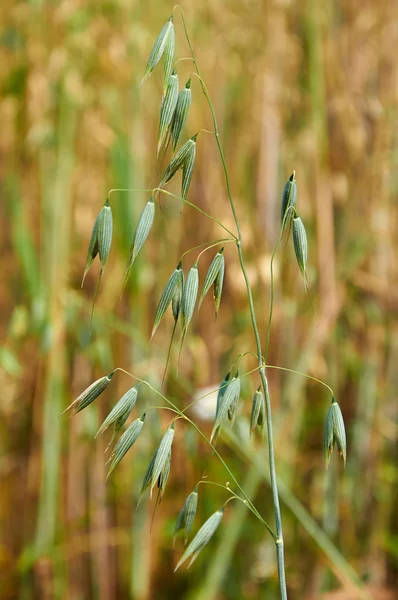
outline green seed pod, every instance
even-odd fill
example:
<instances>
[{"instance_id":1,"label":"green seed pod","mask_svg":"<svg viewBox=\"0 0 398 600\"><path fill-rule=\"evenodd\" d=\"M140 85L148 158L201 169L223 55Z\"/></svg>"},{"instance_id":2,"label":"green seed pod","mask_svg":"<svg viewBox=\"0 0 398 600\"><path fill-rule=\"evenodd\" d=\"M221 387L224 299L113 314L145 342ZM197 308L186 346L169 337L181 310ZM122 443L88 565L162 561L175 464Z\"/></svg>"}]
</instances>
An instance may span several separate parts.
<instances>
[{"instance_id":1,"label":"green seed pod","mask_svg":"<svg viewBox=\"0 0 398 600\"><path fill-rule=\"evenodd\" d=\"M85 408L95 400L106 388L109 384L114 374L114 370L113 372L106 376L102 377L94 382L79 395L61 414L65 413L73 407L74 407L74 414L78 413Z\"/></svg>"},{"instance_id":2,"label":"green seed pod","mask_svg":"<svg viewBox=\"0 0 398 600\"><path fill-rule=\"evenodd\" d=\"M161 58L167 47L168 49L169 55L166 62L169 64L170 60L171 49L174 53L174 42L173 44L174 32L173 17L171 16L168 22L163 27L151 51L141 84L142 85L146 79L150 76ZM166 70L166 64L165 66L165 72Z\"/></svg>"},{"instance_id":3,"label":"green seed pod","mask_svg":"<svg viewBox=\"0 0 398 600\"><path fill-rule=\"evenodd\" d=\"M173 69L173 64L175 45L175 32L174 27L172 22L167 38L165 46L164 55L164 74L163 93L165 93L167 88L168 82Z\"/></svg>"},{"instance_id":4,"label":"green seed pod","mask_svg":"<svg viewBox=\"0 0 398 600\"><path fill-rule=\"evenodd\" d=\"M154 221L155 209L155 204L152 196L145 206L139 218L135 232L127 264L123 278L123 286L124 286L130 274L135 260L148 236Z\"/></svg>"},{"instance_id":5,"label":"green seed pod","mask_svg":"<svg viewBox=\"0 0 398 600\"><path fill-rule=\"evenodd\" d=\"M210 439L210 443L218 434L223 423L227 416L231 415L231 419L234 416L239 399L240 393L240 378L235 375L228 384L227 387L220 400L213 428ZM232 404L234 407L233 412L230 411Z\"/></svg>"},{"instance_id":6,"label":"green seed pod","mask_svg":"<svg viewBox=\"0 0 398 600\"><path fill-rule=\"evenodd\" d=\"M307 254L307 238L305 228L303 223L300 217L296 216L293 220L293 228L292 226L294 248L298 264L302 274L305 278L306 274Z\"/></svg>"},{"instance_id":7,"label":"green seed pod","mask_svg":"<svg viewBox=\"0 0 398 600\"><path fill-rule=\"evenodd\" d=\"M158 154L164 145L168 131L169 131L176 106L178 95L178 76L175 70L170 77L168 83L165 97L163 99L160 112L160 120L158 138Z\"/></svg>"},{"instance_id":8,"label":"green seed pod","mask_svg":"<svg viewBox=\"0 0 398 600\"><path fill-rule=\"evenodd\" d=\"M213 287L213 295L215 307L215 314L217 318L220 305L223 287L224 276L225 270L225 261L223 253L222 255L222 260L221 265L216 277Z\"/></svg>"},{"instance_id":9,"label":"green seed pod","mask_svg":"<svg viewBox=\"0 0 398 600\"><path fill-rule=\"evenodd\" d=\"M138 393L137 386L134 386L126 392L113 408L98 430L95 436L96 437L102 433L112 424L116 422L118 423L118 432L126 421L135 405Z\"/></svg>"},{"instance_id":10,"label":"green seed pod","mask_svg":"<svg viewBox=\"0 0 398 600\"><path fill-rule=\"evenodd\" d=\"M189 271L183 291L181 303L181 313L183 330L186 331L192 318L196 302L199 283L198 267L196 263Z\"/></svg>"},{"instance_id":11,"label":"green seed pod","mask_svg":"<svg viewBox=\"0 0 398 600\"><path fill-rule=\"evenodd\" d=\"M206 275L202 291L199 302L199 309L201 305L205 296L209 290L214 283L220 270L223 266L224 260L224 248L222 248L214 257L210 265Z\"/></svg>"},{"instance_id":12,"label":"green seed pod","mask_svg":"<svg viewBox=\"0 0 398 600\"><path fill-rule=\"evenodd\" d=\"M169 456L169 453L171 457L171 448L174 437L174 424L173 422L164 435L161 441L157 451L155 461L153 467L153 471L151 479L150 494L152 494L152 490L158 482L160 476L165 466Z\"/></svg>"},{"instance_id":13,"label":"green seed pod","mask_svg":"<svg viewBox=\"0 0 398 600\"><path fill-rule=\"evenodd\" d=\"M158 451L159 450L156 450L153 456L146 472L144 478L140 491L138 505L143 494L152 482L153 470Z\"/></svg>"},{"instance_id":14,"label":"green seed pod","mask_svg":"<svg viewBox=\"0 0 398 600\"><path fill-rule=\"evenodd\" d=\"M90 267L93 262L99 251L98 240L98 228L101 214L102 210L97 217L93 228L91 236L87 255L86 264L82 280L81 287L83 287L86 276Z\"/></svg>"},{"instance_id":15,"label":"green seed pod","mask_svg":"<svg viewBox=\"0 0 398 600\"><path fill-rule=\"evenodd\" d=\"M292 210L295 206L297 201L297 186L295 178L295 171L294 171L286 184L283 191L281 209L281 221L282 233L283 233L289 220L293 214Z\"/></svg>"},{"instance_id":16,"label":"green seed pod","mask_svg":"<svg viewBox=\"0 0 398 600\"><path fill-rule=\"evenodd\" d=\"M113 451L109 461L107 462L111 462L107 477L108 478L111 473L114 469L117 466L124 456L136 441L143 427L145 419L145 412L141 417L135 420L126 430L120 438Z\"/></svg>"},{"instance_id":17,"label":"green seed pod","mask_svg":"<svg viewBox=\"0 0 398 600\"><path fill-rule=\"evenodd\" d=\"M176 293L177 288L181 283L181 275L182 271L181 262L175 270L174 270L167 283L161 295L155 317L151 338L153 337L162 319L165 314L170 303L173 299ZM173 313L174 315L174 308Z\"/></svg>"},{"instance_id":18,"label":"green seed pod","mask_svg":"<svg viewBox=\"0 0 398 600\"><path fill-rule=\"evenodd\" d=\"M192 557L188 566L188 569L195 560L200 552L213 536L221 521L225 507L223 507L211 516L204 524L188 546L176 567L175 572L188 558Z\"/></svg>"},{"instance_id":19,"label":"green seed pod","mask_svg":"<svg viewBox=\"0 0 398 600\"><path fill-rule=\"evenodd\" d=\"M188 192L193 170L196 153L196 141L197 133L181 147L171 161L165 172L159 185L159 188L163 188L180 169L183 169L181 195L184 200Z\"/></svg>"},{"instance_id":20,"label":"green seed pod","mask_svg":"<svg viewBox=\"0 0 398 600\"><path fill-rule=\"evenodd\" d=\"M239 385L237 385L236 392L234 397L228 409L228 418L231 422L232 426L234 424L240 397L240 386L241 386L240 382L239 373L237 373L236 376Z\"/></svg>"},{"instance_id":21,"label":"green seed pod","mask_svg":"<svg viewBox=\"0 0 398 600\"><path fill-rule=\"evenodd\" d=\"M184 200L186 199L189 189L192 177L195 162L196 154L196 136L191 139L195 142L191 146L190 152L188 153L184 162L182 176L181 195ZM183 202L182 204L181 211L183 207Z\"/></svg>"},{"instance_id":22,"label":"green seed pod","mask_svg":"<svg viewBox=\"0 0 398 600\"><path fill-rule=\"evenodd\" d=\"M252 403L252 407L250 421L250 436L257 426L258 425L260 426L264 424L265 404L264 397L261 391L261 386L259 386L254 395Z\"/></svg>"},{"instance_id":23,"label":"green seed pod","mask_svg":"<svg viewBox=\"0 0 398 600\"><path fill-rule=\"evenodd\" d=\"M229 383L230 379L230 372L228 372L225 377L218 391L216 407L216 417L217 417L219 410L219 408L222 402L224 395Z\"/></svg>"},{"instance_id":24,"label":"green seed pod","mask_svg":"<svg viewBox=\"0 0 398 600\"><path fill-rule=\"evenodd\" d=\"M177 518L174 533L174 542L178 532L183 529L185 534L185 544L187 543L188 537L191 530L196 515L198 500L198 487L196 486L195 490L188 495L182 508Z\"/></svg>"},{"instance_id":25,"label":"green seed pod","mask_svg":"<svg viewBox=\"0 0 398 600\"><path fill-rule=\"evenodd\" d=\"M158 485L159 491L159 500L161 500L164 494L167 483L169 477L171 466L171 451L169 451L163 468L158 478L157 487Z\"/></svg>"},{"instance_id":26,"label":"green seed pod","mask_svg":"<svg viewBox=\"0 0 398 600\"><path fill-rule=\"evenodd\" d=\"M177 102L173 117L173 120L171 126L171 133L173 141L173 152L175 149L181 136L190 108L192 96L191 87L191 79L189 79L181 92L179 93Z\"/></svg>"},{"instance_id":27,"label":"green seed pod","mask_svg":"<svg viewBox=\"0 0 398 600\"><path fill-rule=\"evenodd\" d=\"M139 218L134 236L133 242L130 253L129 263L132 265L136 258L144 243L148 236L150 231L153 224L155 212L155 206L154 199L152 196L145 206Z\"/></svg>"},{"instance_id":28,"label":"green seed pod","mask_svg":"<svg viewBox=\"0 0 398 600\"><path fill-rule=\"evenodd\" d=\"M335 444L336 444L340 455L343 457L344 465L345 467L346 457L346 438L344 422L340 407L337 402L333 399L327 416L324 439L324 447L326 466L327 469Z\"/></svg>"},{"instance_id":29,"label":"green seed pod","mask_svg":"<svg viewBox=\"0 0 398 600\"><path fill-rule=\"evenodd\" d=\"M101 263L103 269L104 269L109 253L111 245L112 239L112 228L113 230L112 212L110 206L108 198L105 204L101 211L99 216L98 231L98 250Z\"/></svg>"},{"instance_id":30,"label":"green seed pod","mask_svg":"<svg viewBox=\"0 0 398 600\"><path fill-rule=\"evenodd\" d=\"M181 308L182 297L184 288L184 274L182 269L181 262L177 268L178 276L177 285L174 292L172 300L172 310L175 322L177 322L180 314Z\"/></svg>"}]
</instances>

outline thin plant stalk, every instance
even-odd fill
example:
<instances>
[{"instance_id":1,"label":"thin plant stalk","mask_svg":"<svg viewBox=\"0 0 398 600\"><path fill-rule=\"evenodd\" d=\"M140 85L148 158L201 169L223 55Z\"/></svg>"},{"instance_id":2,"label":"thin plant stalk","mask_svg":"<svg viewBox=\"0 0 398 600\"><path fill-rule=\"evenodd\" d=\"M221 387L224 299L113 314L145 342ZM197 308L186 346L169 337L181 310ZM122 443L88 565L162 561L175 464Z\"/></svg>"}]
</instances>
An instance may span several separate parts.
<instances>
[{"instance_id":1,"label":"thin plant stalk","mask_svg":"<svg viewBox=\"0 0 398 600\"><path fill-rule=\"evenodd\" d=\"M229 202L237 230L237 248L241 270L245 280L249 303L252 326L256 343L260 375L266 403L266 420L268 439L270 481L273 499L276 530L275 542L276 546L280 592L281 600L287 600L287 595L284 562L284 550L282 525L276 473L271 406L265 372L263 364L261 342L255 312L252 293L244 263L242 248L242 236L240 226L232 196L228 171L219 133L216 115L208 90L202 78L188 34L184 17L180 8L184 30L199 81L212 115L214 132L215 137L223 168ZM267 333L267 340L270 334Z\"/></svg>"},{"instance_id":2,"label":"thin plant stalk","mask_svg":"<svg viewBox=\"0 0 398 600\"><path fill-rule=\"evenodd\" d=\"M142 383L144 383L156 394L165 401L178 416L178 418L182 418L192 426L212 450L215 455L216 455L241 494L245 503L249 509L260 521L268 531L276 542L277 537L269 525L267 524L253 504L220 454L215 447L209 440L196 423L186 416L185 411L189 407L185 407L184 411L180 409L164 395L151 385L147 381L133 375L128 371L118 366L114 371L119 371L124 373L130 377Z\"/></svg>"}]
</instances>

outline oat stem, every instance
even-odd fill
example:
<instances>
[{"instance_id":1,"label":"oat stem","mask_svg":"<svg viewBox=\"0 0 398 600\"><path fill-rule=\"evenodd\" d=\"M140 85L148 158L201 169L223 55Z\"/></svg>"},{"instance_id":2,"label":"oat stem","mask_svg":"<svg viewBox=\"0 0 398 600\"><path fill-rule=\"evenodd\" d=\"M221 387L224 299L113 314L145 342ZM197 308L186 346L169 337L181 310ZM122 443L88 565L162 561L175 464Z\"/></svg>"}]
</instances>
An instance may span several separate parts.
<instances>
[{"instance_id":1,"label":"oat stem","mask_svg":"<svg viewBox=\"0 0 398 600\"><path fill-rule=\"evenodd\" d=\"M112 193L119 192L136 192L145 193L145 192L154 194L156 192L165 194L178 200L190 206L211 220L215 222L230 235L236 240L236 235L232 232L217 219L211 215L202 210L198 206L179 196L161 188L115 188L108 191L108 198Z\"/></svg>"},{"instance_id":2,"label":"oat stem","mask_svg":"<svg viewBox=\"0 0 398 600\"><path fill-rule=\"evenodd\" d=\"M286 581L285 577L283 537L281 516L276 474L271 406L262 355L261 342L255 312L252 293L244 263L242 248L242 236L239 222L232 196L229 175L219 133L216 115L207 87L202 78L190 40L185 21L181 8L177 5L180 11L186 38L191 54L195 68L198 77L212 116L214 133L223 168L229 202L236 226L237 234L236 242L241 269L244 277L248 296L252 326L256 343L260 375L266 403L266 419L268 438L270 480L272 491L276 529L276 534L274 538L276 546L278 567L280 595L281 600L287 600ZM271 288L271 317L269 321L267 337L267 352L268 348L270 323L272 318L273 290Z\"/></svg>"},{"instance_id":3,"label":"oat stem","mask_svg":"<svg viewBox=\"0 0 398 600\"><path fill-rule=\"evenodd\" d=\"M242 488L224 460L216 449L195 422L185 415L184 411L180 409L165 396L145 380L141 379L120 367L116 367L115 371L119 371L124 373L130 377L142 383L145 383L149 388L166 402L178 415L180 417L187 421L198 433L213 451L242 495L243 498L246 502L246 504L249 509L260 521L268 531L275 541L277 543L277 536L262 517Z\"/></svg>"}]
</instances>

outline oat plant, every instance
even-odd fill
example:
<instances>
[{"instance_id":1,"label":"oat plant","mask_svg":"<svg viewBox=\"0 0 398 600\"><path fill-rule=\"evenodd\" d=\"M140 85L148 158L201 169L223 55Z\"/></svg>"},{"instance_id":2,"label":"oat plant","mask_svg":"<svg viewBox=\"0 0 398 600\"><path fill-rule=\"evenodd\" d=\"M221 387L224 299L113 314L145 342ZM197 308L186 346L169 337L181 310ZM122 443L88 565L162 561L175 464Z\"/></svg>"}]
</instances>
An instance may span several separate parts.
<instances>
[{"instance_id":1,"label":"oat plant","mask_svg":"<svg viewBox=\"0 0 398 600\"><path fill-rule=\"evenodd\" d=\"M120 367L91 384L66 410L78 413L97 399L108 386L116 373L125 373L137 383L129 389L114 407L96 433L101 435L108 427L113 426L112 444L123 429L135 407L139 406L143 388L151 388L163 405L150 408L157 410L164 409L172 413L172 418L148 466L139 494L140 500L146 492L157 494L156 504L160 501L165 491L171 469L175 431L182 421L195 429L197 433L210 447L227 472L229 483L225 485L207 480L200 481L187 497L175 524L175 539L182 530L187 545L195 520L198 498L206 485L216 486L226 492L226 500L214 514L210 515L187 546L176 566L176 570L187 562L191 565L223 522L223 515L229 502L235 500L243 503L274 540L278 570L280 599L287 599L282 521L278 489L273 433L270 392L267 380L267 368L275 368L290 372L286 367L267 364L274 294L273 263L281 239L291 239L299 268L307 291L307 238L304 224L298 213L298 191L295 171L291 174L282 193L279 238L271 257L270 309L264 351L260 336L252 293L245 265L243 237L232 194L229 176L215 112L208 89L202 77L181 10L176 7L180 12L183 30L190 52L184 59L193 65L191 76L179 92L178 63L174 59L175 42L174 13L164 25L151 51L143 78L143 84L151 75L157 66L163 62L163 93L160 103L160 116L157 150L159 161L169 160L156 189L130 190L119 188L111 190L93 228L83 280L97 255L101 261L100 282L111 246L112 232L111 201L115 192L132 191L148 193L148 200L138 220L121 286L123 290L134 266L135 260L148 237L155 219L159 198L188 205L218 224L225 234L223 238L206 242L186 252L175 267L171 265L170 274L159 300L152 331L153 338L167 311L171 310L175 320L167 360L176 331L180 332L179 349L180 355L189 332L189 327L205 296L212 290L216 317L222 302L224 274L227 264L224 249L227 244L234 244L245 282L255 345L256 368L249 372L242 372L240 357L234 362L218 388L216 412L210 439L186 413L194 402L182 410L165 395L140 378ZM234 423L240 399L242 379L252 374L258 379L250 411L250 435L257 431L266 438L275 523L271 525L264 520L260 509L250 500L216 447L216 442L228 420ZM213 122L213 133L225 179L226 190L235 225L234 231L187 199L195 165L196 152L200 150L201 128L178 148L191 105L196 99L194 81L206 100ZM346 461L346 439L342 413L331 388L325 383L307 375L301 374L325 386L331 395L331 406L327 416L324 443L326 467L335 446ZM108 477L145 431L147 409L128 425L115 444L110 455ZM199 262L204 252L213 252L214 256L203 282L199 280ZM164 188L181 171L181 194L175 195ZM184 263L187 254L200 249L193 264L184 274Z\"/></svg>"}]
</instances>

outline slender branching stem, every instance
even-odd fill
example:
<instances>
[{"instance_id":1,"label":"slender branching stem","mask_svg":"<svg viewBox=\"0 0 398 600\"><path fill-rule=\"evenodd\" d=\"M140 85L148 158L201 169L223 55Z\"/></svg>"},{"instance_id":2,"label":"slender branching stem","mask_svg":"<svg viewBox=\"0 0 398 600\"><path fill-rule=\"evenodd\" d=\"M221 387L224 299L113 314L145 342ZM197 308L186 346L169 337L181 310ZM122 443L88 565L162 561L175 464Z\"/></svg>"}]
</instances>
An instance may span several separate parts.
<instances>
[{"instance_id":1,"label":"slender branching stem","mask_svg":"<svg viewBox=\"0 0 398 600\"><path fill-rule=\"evenodd\" d=\"M231 238L224 238L214 242L209 245L208 246L208 242L203 243L190 248L181 255L180 260L182 261L183 258L191 252L198 249L203 248L205 245L206 247L199 255L197 261L203 253L212 248L223 243L227 243L235 240Z\"/></svg>"},{"instance_id":2,"label":"slender branching stem","mask_svg":"<svg viewBox=\"0 0 398 600\"><path fill-rule=\"evenodd\" d=\"M252 326L255 338L262 385L266 401L266 421L268 437L268 442L270 477L273 499L276 530L276 544L279 580L280 594L282 600L286 600L287 596L284 563L283 534L275 464L275 458L273 438L273 428L270 402L267 382L265 374L265 369L263 365L261 343L256 317L251 287L245 267L242 249L242 237L241 230L232 195L228 170L219 134L218 125L214 107L211 100L207 87L202 78L189 37L184 17L181 8L180 11L186 38L191 54L197 75L199 79L206 99L211 112L215 137L223 168L225 178L228 197L235 223L237 232L237 246L240 265L245 281L248 296ZM269 332L266 337L269 339Z\"/></svg>"},{"instance_id":3,"label":"slender branching stem","mask_svg":"<svg viewBox=\"0 0 398 600\"><path fill-rule=\"evenodd\" d=\"M232 232L217 219L211 215L207 213L194 204L182 197L172 193L162 188L114 188L108 191L108 195L109 199L112 193L119 192L126 192L149 193L162 193L180 201L190 206L209 219L216 223L230 235L236 240L236 235Z\"/></svg>"},{"instance_id":4,"label":"slender branching stem","mask_svg":"<svg viewBox=\"0 0 398 600\"><path fill-rule=\"evenodd\" d=\"M263 518L250 499L246 494L234 475L222 457L217 450L202 431L196 424L196 423L186 416L182 410L177 407L174 403L146 381L132 374L128 371L118 366L114 371L119 371L124 373L130 377L142 383L145 383L151 390L165 401L177 414L179 416L185 420L193 427L215 454L225 469L246 502L247 506L251 511L260 521L268 531L275 541L277 540L277 536Z\"/></svg>"}]
</instances>

